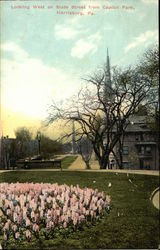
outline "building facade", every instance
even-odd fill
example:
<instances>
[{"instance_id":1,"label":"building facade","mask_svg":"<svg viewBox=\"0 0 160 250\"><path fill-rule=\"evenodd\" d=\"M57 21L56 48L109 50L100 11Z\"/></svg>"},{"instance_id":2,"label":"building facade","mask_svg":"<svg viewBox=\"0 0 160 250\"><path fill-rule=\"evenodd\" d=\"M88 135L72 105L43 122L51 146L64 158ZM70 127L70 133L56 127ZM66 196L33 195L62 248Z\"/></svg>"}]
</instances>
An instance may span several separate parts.
<instances>
[{"instance_id":1,"label":"building facade","mask_svg":"<svg viewBox=\"0 0 160 250\"><path fill-rule=\"evenodd\" d=\"M123 143L123 147L122 154L123 163L122 165L124 169L139 169L158 170L159 168L159 148L158 150L159 145L157 133L152 130L150 126L146 121L146 117L142 116L135 116L130 118L130 122L125 132ZM114 150L118 152L118 147Z\"/></svg>"}]
</instances>

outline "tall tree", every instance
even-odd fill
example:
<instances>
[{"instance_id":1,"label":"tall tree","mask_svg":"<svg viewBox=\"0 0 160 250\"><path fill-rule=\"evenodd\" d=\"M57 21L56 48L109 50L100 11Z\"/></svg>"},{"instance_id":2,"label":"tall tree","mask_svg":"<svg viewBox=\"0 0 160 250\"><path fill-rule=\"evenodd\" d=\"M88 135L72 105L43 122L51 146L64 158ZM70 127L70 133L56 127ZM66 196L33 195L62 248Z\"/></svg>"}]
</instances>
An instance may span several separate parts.
<instances>
[{"instance_id":1,"label":"tall tree","mask_svg":"<svg viewBox=\"0 0 160 250\"><path fill-rule=\"evenodd\" d=\"M27 144L28 144L28 142L32 140L32 134L28 128L24 127L19 127L21 128L17 128L16 132L15 130L16 142L18 158L22 158L27 157L30 152L28 152L29 148Z\"/></svg>"},{"instance_id":2,"label":"tall tree","mask_svg":"<svg viewBox=\"0 0 160 250\"><path fill-rule=\"evenodd\" d=\"M151 87L149 93L149 95L147 95L148 101L146 104L146 108L147 108L149 114L154 115L158 112L158 108L159 102L158 98L159 80L159 50L157 45L155 46L150 47L152 48L147 49L143 56L142 57L138 66L137 65L137 70L147 78L150 83Z\"/></svg>"},{"instance_id":3,"label":"tall tree","mask_svg":"<svg viewBox=\"0 0 160 250\"><path fill-rule=\"evenodd\" d=\"M79 140L77 144L78 144L78 150L82 158L86 165L86 168L89 169L90 169L90 161L93 149L92 151L92 145L90 141L86 138L85 137L83 138L80 140Z\"/></svg>"},{"instance_id":4,"label":"tall tree","mask_svg":"<svg viewBox=\"0 0 160 250\"><path fill-rule=\"evenodd\" d=\"M62 119L70 122L74 120L77 125L75 132L77 140L86 136L91 141L93 149L99 162L100 168L103 169L109 166L109 156L119 139L123 134L128 123L129 118L135 111L139 104L145 101L150 89L150 83L147 77L136 70L130 69L130 68L124 71L115 69L112 82L112 88L108 85L107 94L104 99L105 78L105 74L104 70L100 70L92 76L86 79L86 87L81 89L77 95L62 105L58 105L53 102L50 111L49 122L53 122L58 119ZM66 137L70 137L73 132L66 134Z\"/></svg>"},{"instance_id":5,"label":"tall tree","mask_svg":"<svg viewBox=\"0 0 160 250\"><path fill-rule=\"evenodd\" d=\"M47 159L51 159L49 158L54 157L55 154L60 154L62 151L62 147L61 143L53 140L43 134L41 135L40 146L40 151L42 158Z\"/></svg>"},{"instance_id":6,"label":"tall tree","mask_svg":"<svg viewBox=\"0 0 160 250\"><path fill-rule=\"evenodd\" d=\"M160 142L159 125L160 120L159 105L159 94L158 96L159 90L159 50L158 45L155 45L148 49L144 54L142 58L138 67L139 71L143 73L148 79L149 83L150 81L151 86L148 97L148 102L146 102L145 108L147 111L147 123L150 128L155 134L155 139L157 140L158 148L159 150L160 146Z\"/></svg>"},{"instance_id":7,"label":"tall tree","mask_svg":"<svg viewBox=\"0 0 160 250\"><path fill-rule=\"evenodd\" d=\"M144 80L145 78L146 86L144 83L143 87L143 91L146 92L146 87L149 91L144 98L139 104L135 110L134 115L139 116L145 116L147 117L146 121L151 130L153 131L156 136L158 144L159 146L159 136L158 132L159 118L159 111L158 90L159 84L158 86L159 80L159 53L158 46L154 46L150 48L146 50L146 51L143 55L139 63L135 68L135 73L136 71L139 76L140 74ZM122 168L123 156L123 140L125 135L125 131L123 131L123 133L118 142L117 145L118 152L113 152L114 155L116 160L119 167Z\"/></svg>"}]
</instances>

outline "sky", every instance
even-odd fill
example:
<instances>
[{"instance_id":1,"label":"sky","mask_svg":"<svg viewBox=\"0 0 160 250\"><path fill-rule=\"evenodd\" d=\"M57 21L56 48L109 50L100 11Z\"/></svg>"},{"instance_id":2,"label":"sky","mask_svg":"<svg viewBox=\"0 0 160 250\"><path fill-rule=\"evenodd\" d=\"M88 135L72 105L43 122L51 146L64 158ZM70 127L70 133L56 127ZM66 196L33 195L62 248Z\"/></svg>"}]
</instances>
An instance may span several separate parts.
<instances>
[{"instance_id":1,"label":"sky","mask_svg":"<svg viewBox=\"0 0 160 250\"><path fill-rule=\"evenodd\" d=\"M34 129L39 127L41 123L48 115L48 109L52 101L59 101L67 98L73 95L80 87L85 76L90 75L99 67L105 63L107 47L109 51L111 66L127 67L129 65L135 65L147 48L158 42L158 0L60 0L18 1L14 0L12 1L1 1L1 80L1 124L3 136L14 137L14 132L16 128L23 126L28 126ZM74 11L75 13L71 15L69 13ZM56 130L49 133L56 133Z\"/></svg>"}]
</instances>

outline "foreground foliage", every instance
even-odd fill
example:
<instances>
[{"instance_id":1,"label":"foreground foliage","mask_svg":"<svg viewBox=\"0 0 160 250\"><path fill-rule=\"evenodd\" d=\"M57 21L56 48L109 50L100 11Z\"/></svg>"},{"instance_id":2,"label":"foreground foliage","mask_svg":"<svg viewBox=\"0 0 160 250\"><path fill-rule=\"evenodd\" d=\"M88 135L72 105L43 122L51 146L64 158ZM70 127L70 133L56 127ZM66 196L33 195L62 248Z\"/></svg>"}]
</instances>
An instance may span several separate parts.
<instances>
[{"instance_id":1,"label":"foreground foliage","mask_svg":"<svg viewBox=\"0 0 160 250\"><path fill-rule=\"evenodd\" d=\"M82 189L77 185L78 187L63 185L45 183L15 183L17 184L0 183L0 208L3 214L0 216L1 222L0 228L4 234L5 245L10 238L17 240L26 240L30 241L34 235L36 238L47 239L53 238L58 230L65 229L67 232L67 227L80 228L83 223L90 221L97 220L103 212L109 210L110 198L109 196L104 196L103 192L99 193L97 189L93 190L88 188Z\"/></svg>"}]
</instances>

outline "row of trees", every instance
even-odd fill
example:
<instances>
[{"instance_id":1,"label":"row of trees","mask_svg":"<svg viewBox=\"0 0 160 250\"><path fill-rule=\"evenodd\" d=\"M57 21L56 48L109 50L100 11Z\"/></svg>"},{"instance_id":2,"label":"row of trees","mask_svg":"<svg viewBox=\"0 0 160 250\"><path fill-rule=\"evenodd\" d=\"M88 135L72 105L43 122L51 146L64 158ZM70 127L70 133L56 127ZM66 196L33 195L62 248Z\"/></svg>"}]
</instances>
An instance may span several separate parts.
<instances>
[{"instance_id":1,"label":"row of trees","mask_svg":"<svg viewBox=\"0 0 160 250\"><path fill-rule=\"evenodd\" d=\"M74 121L76 125L75 136L77 141L86 140L90 142L97 158L101 169L103 169L109 166L109 157L112 152L120 168L122 168L122 147L125 131L129 123L130 116L146 111L151 116L158 122L159 117L158 108L158 96L159 56L158 47L156 46L145 53L139 65L135 67L130 67L124 70L115 67L113 70L112 87L108 86L107 94L106 94L104 99L104 92L106 81L105 69L103 68L89 77L84 79L86 84L74 97L61 104L53 103L50 108L50 114L48 118L49 123L53 123L57 120L64 120L68 123ZM61 139L67 138L67 140L72 136L72 132L64 135ZM114 150L118 144L118 155Z\"/></svg>"},{"instance_id":2,"label":"row of trees","mask_svg":"<svg viewBox=\"0 0 160 250\"><path fill-rule=\"evenodd\" d=\"M10 166L14 165L16 160L21 159L23 159L27 157L31 157L35 156L39 154L39 150L37 137L33 135L29 129L25 127L19 127L15 132L16 139L11 139L7 137L2 139L2 147L3 165L7 168ZM56 154L60 154L62 151L62 147L61 143L53 140L43 134L41 134L40 145L40 152L43 159L48 159L52 157Z\"/></svg>"}]
</instances>

